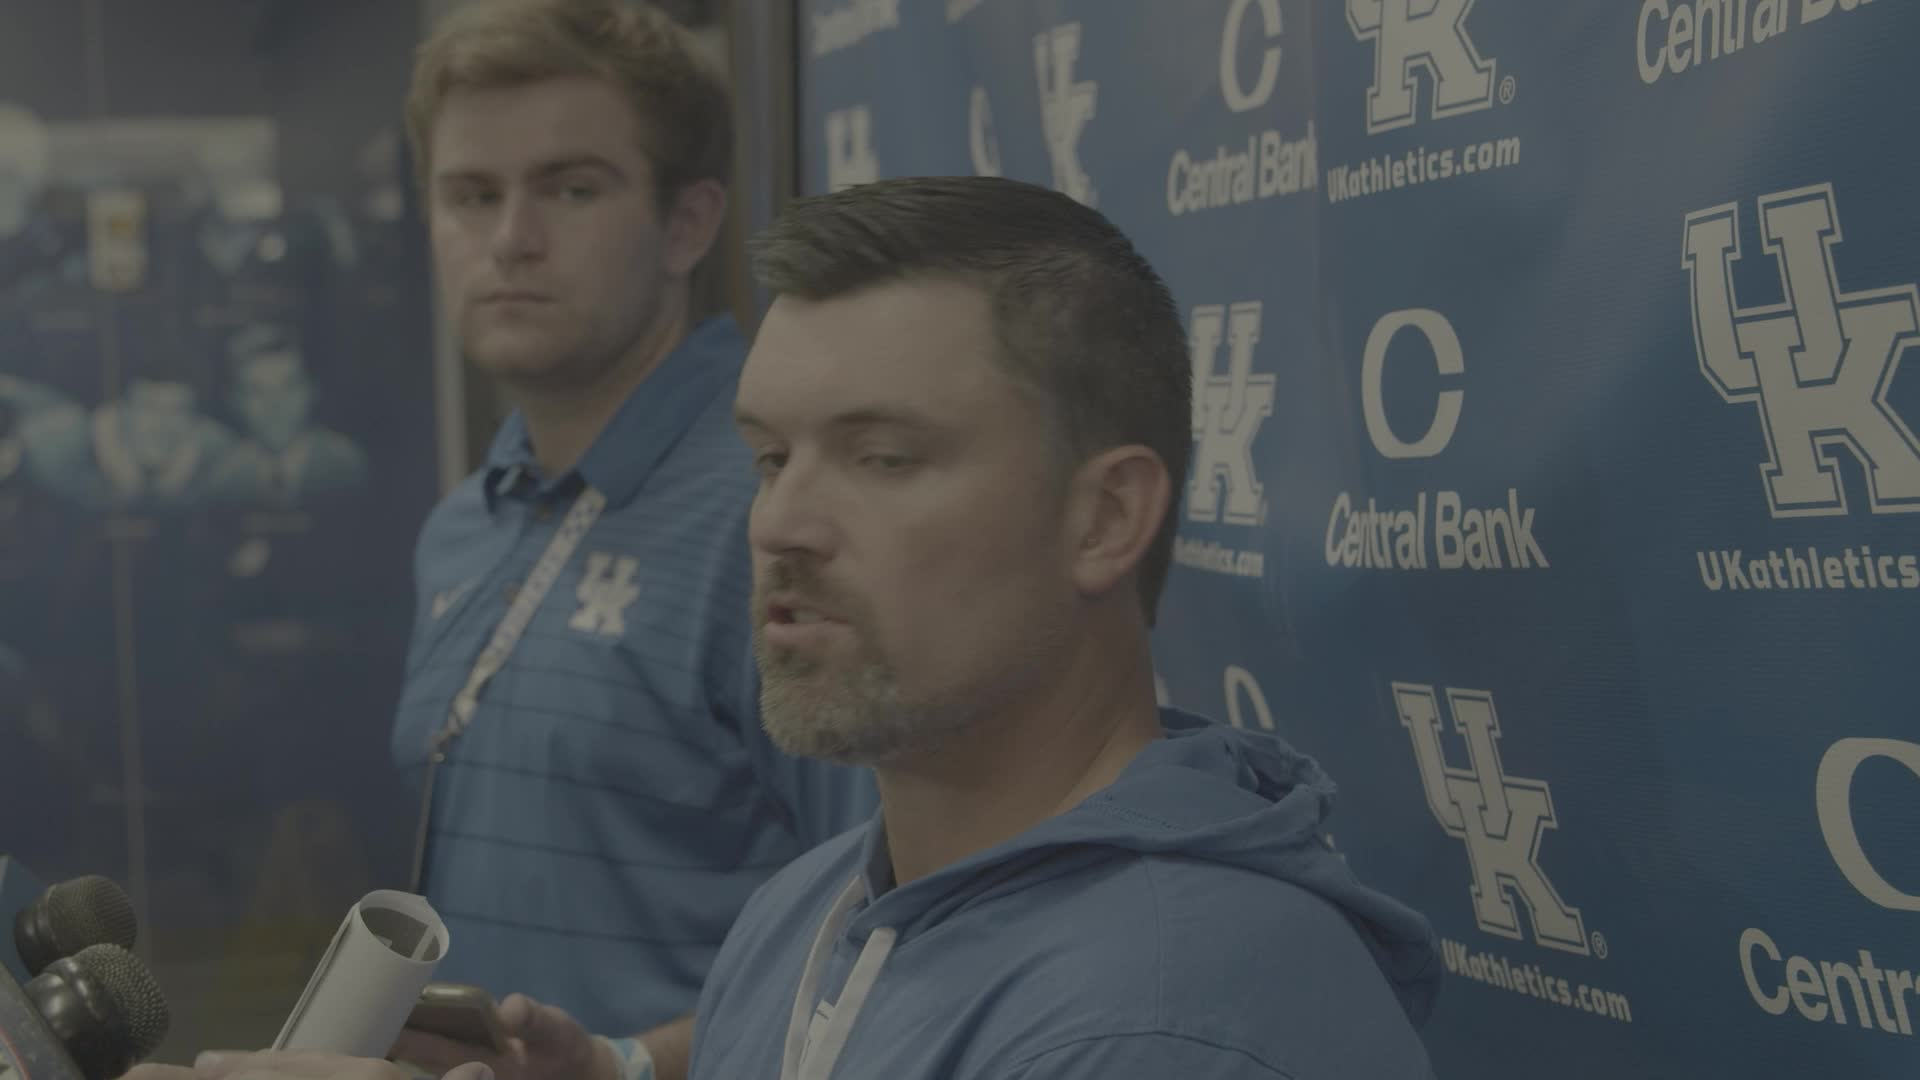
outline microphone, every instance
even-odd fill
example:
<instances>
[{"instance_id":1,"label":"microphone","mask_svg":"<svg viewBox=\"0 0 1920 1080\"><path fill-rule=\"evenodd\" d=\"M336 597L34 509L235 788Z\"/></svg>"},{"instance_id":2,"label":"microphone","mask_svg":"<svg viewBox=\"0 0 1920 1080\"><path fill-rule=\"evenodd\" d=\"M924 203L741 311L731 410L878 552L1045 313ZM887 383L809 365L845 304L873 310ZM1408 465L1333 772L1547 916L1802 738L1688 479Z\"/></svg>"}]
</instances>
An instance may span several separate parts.
<instances>
[{"instance_id":1,"label":"microphone","mask_svg":"<svg viewBox=\"0 0 1920 1080\"><path fill-rule=\"evenodd\" d=\"M148 969L125 947L103 942L56 961L22 987L8 976L0 976L0 1076L8 1079L9 1066L23 1080L114 1080L153 1052L164 1038L171 1018L163 995Z\"/></svg>"},{"instance_id":2,"label":"microphone","mask_svg":"<svg viewBox=\"0 0 1920 1080\"><path fill-rule=\"evenodd\" d=\"M77 954L89 946L106 943L129 949L135 944L138 923L129 897L116 883L101 875L90 875L53 885L36 900L20 910L15 920L13 938L16 952L28 978L38 975L59 959Z\"/></svg>"}]
</instances>

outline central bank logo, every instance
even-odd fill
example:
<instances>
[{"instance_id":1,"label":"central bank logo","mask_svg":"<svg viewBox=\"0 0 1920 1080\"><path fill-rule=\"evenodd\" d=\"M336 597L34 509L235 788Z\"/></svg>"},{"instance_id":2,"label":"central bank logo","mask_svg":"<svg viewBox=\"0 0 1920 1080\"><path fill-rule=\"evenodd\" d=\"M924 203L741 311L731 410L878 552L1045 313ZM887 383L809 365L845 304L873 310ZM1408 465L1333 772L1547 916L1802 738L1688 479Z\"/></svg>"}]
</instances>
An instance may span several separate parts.
<instances>
[{"instance_id":1,"label":"central bank logo","mask_svg":"<svg viewBox=\"0 0 1920 1080\"><path fill-rule=\"evenodd\" d=\"M1407 473L1397 469L1375 475L1400 490L1385 502L1366 490L1342 490L1335 496L1327 520L1324 553L1328 567L1387 571L1551 569L1551 564L1536 533L1536 507L1528 505L1517 487L1506 487L1504 499L1453 487L1407 491L1396 482ZM1441 312L1423 307L1391 311L1378 318L1364 343L1359 382L1361 413L1369 440L1378 456L1390 462L1421 462L1442 457L1458 433L1467 397L1465 348L1452 322ZM1427 418L1395 427L1388 413L1389 351L1396 341L1404 342L1402 354L1426 355L1415 364L1430 365L1440 384L1422 411ZM1440 463L1438 468L1418 472L1445 477L1456 471Z\"/></svg>"},{"instance_id":2,"label":"central bank logo","mask_svg":"<svg viewBox=\"0 0 1920 1080\"><path fill-rule=\"evenodd\" d=\"M1683 265L1689 274L1695 345L1700 370L1724 401L1756 407L1768 455L1760 470L1773 517L1846 515L1846 496L1834 459L1845 452L1864 469L1871 513L1920 511L1920 439L1887 403L1887 392L1904 351L1920 339L1920 293L1913 284L1842 291L1832 255L1842 237L1832 185L1822 184L1760 197L1757 209L1764 248L1777 265L1786 300L1779 303L1741 307L1734 294L1731 268L1741 257L1737 204L1729 203L1692 213L1685 218Z\"/></svg>"},{"instance_id":3,"label":"central bank logo","mask_svg":"<svg viewBox=\"0 0 1920 1080\"><path fill-rule=\"evenodd\" d=\"M1737 946L1739 970L1755 1006L1774 1017L1796 1016L1801 1021L1824 1025L1852 1025L1901 1037L1915 1034L1905 993L1915 986L1915 973L1882 959L1876 963L1875 950L1858 942L1832 938L1832 931L1843 928L1857 933L1857 924L1844 917L1821 927L1829 959L1796 951L1797 932L1777 937L1761 926L1748 926L1740 933ZM1920 743L1888 738L1847 737L1833 743L1819 761L1814 783L1814 801L1820 833L1839 873L1868 902L1893 911L1920 912L1920 896L1904 890L1913 888L1911 846L1898 828L1882 828L1871 833L1879 860L1877 866L1858 832L1855 799L1856 775L1865 767L1881 778L1870 782L1876 801L1887 799L1886 780L1903 783L1884 763L1898 764L1920 781ZM1912 788L1904 788L1892 798L1910 801ZM1885 871L1892 869L1899 884L1889 880Z\"/></svg>"},{"instance_id":4,"label":"central bank logo","mask_svg":"<svg viewBox=\"0 0 1920 1080\"><path fill-rule=\"evenodd\" d=\"M1361 380L1363 415L1370 441L1381 456L1390 459L1434 458L1448 447L1456 430L1464 406L1465 388L1454 386L1437 391L1431 422L1419 439L1409 443L1394 432L1386 413L1384 384L1386 359L1389 345L1402 330L1411 330L1423 337L1430 348L1436 374L1455 379L1465 372L1464 349L1452 324L1442 313L1429 309L1408 309L1388 313L1376 322L1364 345Z\"/></svg>"},{"instance_id":5,"label":"central bank logo","mask_svg":"<svg viewBox=\"0 0 1920 1080\"><path fill-rule=\"evenodd\" d=\"M1074 81L1074 67L1080 51L1081 23L1069 23L1035 35L1034 52L1045 139L1050 157L1055 188L1087 206L1094 205L1095 191L1091 181L1079 163L1078 147L1082 133L1095 112L1098 87L1095 81Z\"/></svg>"},{"instance_id":6,"label":"central bank logo","mask_svg":"<svg viewBox=\"0 0 1920 1080\"><path fill-rule=\"evenodd\" d=\"M1835 862L1845 879L1873 904L1895 910L1920 912L1920 895L1908 894L1887 880L1868 858L1856 830L1852 801L1853 782L1858 769L1868 761L1883 758L1899 763L1920 779L1920 744L1882 738L1846 738L1834 743L1823 757L1816 774L1815 797L1818 820L1824 839Z\"/></svg>"},{"instance_id":7,"label":"central bank logo","mask_svg":"<svg viewBox=\"0 0 1920 1080\"><path fill-rule=\"evenodd\" d=\"M1675 75L1740 53L1748 46L1782 38L1795 26L1794 8L1799 8L1798 26L1813 23L1835 13L1836 6L1843 13L1865 8L1873 0L1803 0L1797 5L1788 0L1762 0L1719 3L1699 0L1642 0L1634 40L1639 75L1644 84L1652 86L1668 73Z\"/></svg>"},{"instance_id":8,"label":"central bank logo","mask_svg":"<svg viewBox=\"0 0 1920 1080\"><path fill-rule=\"evenodd\" d=\"M1276 42L1283 30L1279 0L1233 0L1223 29L1220 59L1220 78L1223 97L1229 110L1235 113L1246 112L1264 105L1272 95L1279 75L1282 49ZM1269 44L1262 52L1260 66L1249 90L1238 67L1240 36L1247 14L1258 8L1262 30Z\"/></svg>"},{"instance_id":9,"label":"central bank logo","mask_svg":"<svg viewBox=\"0 0 1920 1080\"><path fill-rule=\"evenodd\" d=\"M1279 0L1232 0L1221 33L1218 72L1222 100L1228 111L1252 122L1229 140L1176 149L1169 159L1166 181L1167 208L1174 217L1289 196L1316 189L1319 182L1318 145L1311 117L1306 120L1303 131L1284 132L1272 123L1278 119L1267 105L1276 94L1282 70L1282 14ZM1258 65L1243 62L1242 35L1259 35Z\"/></svg>"},{"instance_id":10,"label":"central bank logo","mask_svg":"<svg viewBox=\"0 0 1920 1080\"><path fill-rule=\"evenodd\" d=\"M1260 301L1245 301L1230 305L1204 305L1193 308L1189 334L1192 369L1192 429L1195 442L1191 479L1187 495L1187 515L1190 520L1252 526L1260 524L1265 516L1265 502L1252 457L1253 442L1264 420L1272 414L1275 398L1275 376L1253 374L1254 351L1260 337L1263 307ZM1224 341L1227 357L1225 374L1216 374L1216 363Z\"/></svg>"},{"instance_id":11,"label":"central bank logo","mask_svg":"<svg viewBox=\"0 0 1920 1080\"><path fill-rule=\"evenodd\" d=\"M1400 723L1409 732L1428 805L1447 834L1466 843L1471 868L1473 905L1477 924L1482 931L1516 940L1524 938L1515 901L1525 903L1536 944L1586 956L1590 948L1581 913L1563 900L1538 863L1545 832L1558 826L1547 783L1508 775L1502 766L1498 741L1501 731L1491 693L1484 691L1446 688L1447 709L1468 747L1468 768L1448 764L1441 739L1443 711L1434 686L1394 682L1392 690Z\"/></svg>"},{"instance_id":12,"label":"central bank logo","mask_svg":"<svg viewBox=\"0 0 1920 1080\"><path fill-rule=\"evenodd\" d=\"M1481 57L1464 24L1475 0L1345 0L1347 22L1358 39L1373 43L1375 58L1374 79L1367 100L1367 132L1372 135L1411 125L1418 119L1418 72L1424 71L1430 84L1430 115L1438 119L1487 109L1495 103L1495 59Z\"/></svg>"}]
</instances>

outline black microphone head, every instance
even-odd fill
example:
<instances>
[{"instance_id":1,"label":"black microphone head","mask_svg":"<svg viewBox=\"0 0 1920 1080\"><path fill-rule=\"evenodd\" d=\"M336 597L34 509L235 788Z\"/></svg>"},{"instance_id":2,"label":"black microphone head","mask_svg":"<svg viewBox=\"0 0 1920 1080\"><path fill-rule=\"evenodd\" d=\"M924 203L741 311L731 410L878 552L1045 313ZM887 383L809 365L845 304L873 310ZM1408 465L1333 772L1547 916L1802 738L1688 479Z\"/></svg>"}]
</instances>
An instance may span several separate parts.
<instances>
[{"instance_id":1,"label":"black microphone head","mask_svg":"<svg viewBox=\"0 0 1920 1080\"><path fill-rule=\"evenodd\" d=\"M145 1059L160 1045L170 1027L170 1014L163 992L146 966L132 953L122 946L108 943L89 946L71 957L72 963L84 977L96 982L112 1004L116 1022L122 1025L128 1053L135 1062Z\"/></svg>"},{"instance_id":2,"label":"black microphone head","mask_svg":"<svg viewBox=\"0 0 1920 1080\"><path fill-rule=\"evenodd\" d=\"M54 885L16 917L15 942L18 955L30 974L37 974L60 957L71 956L92 945L107 943L130 949L137 936L137 920L129 897L115 882L103 876L90 875Z\"/></svg>"},{"instance_id":3,"label":"black microphone head","mask_svg":"<svg viewBox=\"0 0 1920 1080\"><path fill-rule=\"evenodd\" d=\"M170 1018L164 995L145 965L127 949L115 944L97 944L54 962L20 988L47 1032L64 1050L84 1080L114 1080L152 1053L166 1036Z\"/></svg>"}]
</instances>

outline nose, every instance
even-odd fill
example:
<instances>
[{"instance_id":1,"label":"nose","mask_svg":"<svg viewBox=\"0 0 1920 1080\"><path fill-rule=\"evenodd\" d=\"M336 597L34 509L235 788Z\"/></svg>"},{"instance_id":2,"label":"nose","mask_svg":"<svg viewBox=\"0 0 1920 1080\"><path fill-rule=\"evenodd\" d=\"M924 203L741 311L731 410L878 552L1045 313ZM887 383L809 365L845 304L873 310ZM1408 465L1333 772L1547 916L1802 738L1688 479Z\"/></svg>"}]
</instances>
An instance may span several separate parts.
<instances>
[{"instance_id":1,"label":"nose","mask_svg":"<svg viewBox=\"0 0 1920 1080\"><path fill-rule=\"evenodd\" d=\"M504 196L492 240L492 252L496 261L503 265L538 259L545 254L547 237L537 201L527 191L519 190Z\"/></svg>"},{"instance_id":2,"label":"nose","mask_svg":"<svg viewBox=\"0 0 1920 1080\"><path fill-rule=\"evenodd\" d=\"M832 497L824 478L818 469L811 468L802 457L795 455L778 471L765 476L751 506L749 521L749 542L755 553L766 556L786 556L802 554L823 560L832 554L839 534L834 519Z\"/></svg>"}]
</instances>

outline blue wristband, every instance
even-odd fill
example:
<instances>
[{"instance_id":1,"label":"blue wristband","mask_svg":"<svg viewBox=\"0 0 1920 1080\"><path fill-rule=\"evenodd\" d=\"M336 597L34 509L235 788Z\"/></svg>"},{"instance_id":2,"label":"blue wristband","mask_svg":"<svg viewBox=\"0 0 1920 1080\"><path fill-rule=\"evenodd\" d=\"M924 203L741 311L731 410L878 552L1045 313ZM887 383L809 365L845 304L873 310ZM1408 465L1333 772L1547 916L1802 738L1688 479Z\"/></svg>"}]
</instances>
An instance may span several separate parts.
<instances>
[{"instance_id":1,"label":"blue wristband","mask_svg":"<svg viewBox=\"0 0 1920 1080\"><path fill-rule=\"evenodd\" d=\"M612 1038L596 1036L610 1050L616 1069L617 1080L655 1080L656 1074L653 1060L645 1045L636 1038Z\"/></svg>"}]
</instances>

